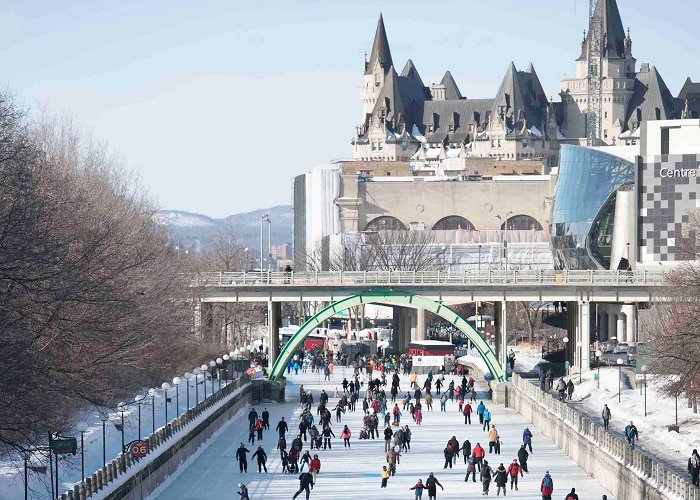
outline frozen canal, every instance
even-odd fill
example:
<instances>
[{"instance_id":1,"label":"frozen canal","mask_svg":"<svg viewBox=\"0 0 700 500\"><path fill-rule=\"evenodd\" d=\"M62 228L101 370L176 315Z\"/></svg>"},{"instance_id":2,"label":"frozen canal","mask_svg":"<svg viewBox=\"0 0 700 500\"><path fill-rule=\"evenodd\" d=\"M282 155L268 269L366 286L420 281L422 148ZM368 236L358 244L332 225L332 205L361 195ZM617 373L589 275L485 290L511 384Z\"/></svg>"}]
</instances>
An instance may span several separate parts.
<instances>
[{"instance_id":1,"label":"frozen canal","mask_svg":"<svg viewBox=\"0 0 700 500\"><path fill-rule=\"evenodd\" d=\"M474 447L477 441L486 447L488 463L495 468L502 462L506 467L516 457L524 427L529 424L514 410L496 406L485 400L502 440L501 456L488 454L488 439L475 417L471 426L465 425L456 403L447 402L447 413L424 411L423 426L416 426L407 410L400 422L408 424L412 431L411 452L402 455L396 476L390 478L387 489L380 489L380 470L386 465L383 439L358 440L362 415L361 404L357 405L358 411L344 413L342 424L335 423L335 414L332 419L333 430L337 437L333 442L333 449L317 451L322 464L316 487L311 492L311 499L410 499L415 497L409 489L420 477L424 482L431 471L446 488L438 493L438 499L461 499L482 497L481 483L464 482L466 468L461 457L457 468L444 470L443 450L448 439L454 434L461 444L467 437ZM257 472L257 463L249 457L247 474L240 474L235 457L236 448L247 441L247 410L241 412L149 498L167 500L184 500L238 498L236 485L243 481L249 488L251 499L290 499L299 487L298 474L283 474L281 462L275 449L277 434L274 429L282 415L289 423L288 448L296 434L300 409L298 402L298 383L312 390L316 403L322 388L330 395L329 410L335 407L334 389L337 385L341 393L342 371L336 370L333 382L324 384L318 375L309 373L288 378L286 403L261 405L256 407L259 414L265 405L270 412L271 429L265 432L262 444L268 455L268 474ZM521 499L542 499L539 489L542 476L549 469L554 481L554 498L564 498L573 486L582 499L601 499L603 494L611 495L541 434L536 428L530 427L534 435L533 444L534 452L527 463L531 472L519 481L519 491L508 491L508 496ZM344 450L340 435L344 423L352 430L352 450ZM407 377L402 377L401 389L408 387ZM496 496L496 488L492 481L490 496ZM255 446L247 445L251 452L258 446L257 440ZM418 382L422 383L425 377L420 375ZM440 410L437 400L433 407Z\"/></svg>"}]
</instances>

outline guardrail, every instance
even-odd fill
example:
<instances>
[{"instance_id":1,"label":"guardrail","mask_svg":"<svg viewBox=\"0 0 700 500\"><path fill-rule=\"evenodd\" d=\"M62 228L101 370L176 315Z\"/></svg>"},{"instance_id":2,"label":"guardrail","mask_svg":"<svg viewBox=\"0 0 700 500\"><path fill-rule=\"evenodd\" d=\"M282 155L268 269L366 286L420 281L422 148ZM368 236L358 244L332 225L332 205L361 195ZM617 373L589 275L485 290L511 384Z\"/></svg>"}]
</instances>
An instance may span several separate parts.
<instances>
[{"instance_id":1,"label":"guardrail","mask_svg":"<svg viewBox=\"0 0 700 500\"><path fill-rule=\"evenodd\" d=\"M514 373L510 381L519 391L534 401L602 449L606 450L612 457L636 472L639 476L674 495L687 500L700 500L700 489L694 486L685 478L661 464L643 452L628 445L624 440L613 435L574 408L555 398L549 393L541 391L533 382L522 378Z\"/></svg>"},{"instance_id":2,"label":"guardrail","mask_svg":"<svg viewBox=\"0 0 700 500\"><path fill-rule=\"evenodd\" d=\"M558 271L552 270L489 270L456 272L446 271L345 271L291 272L209 272L197 274L193 282L193 286L224 286L229 287L263 285L285 286L392 285L524 285L550 285L555 286L584 285L620 287L635 286L666 286L666 277L664 271L635 271L571 270Z\"/></svg>"}]
</instances>

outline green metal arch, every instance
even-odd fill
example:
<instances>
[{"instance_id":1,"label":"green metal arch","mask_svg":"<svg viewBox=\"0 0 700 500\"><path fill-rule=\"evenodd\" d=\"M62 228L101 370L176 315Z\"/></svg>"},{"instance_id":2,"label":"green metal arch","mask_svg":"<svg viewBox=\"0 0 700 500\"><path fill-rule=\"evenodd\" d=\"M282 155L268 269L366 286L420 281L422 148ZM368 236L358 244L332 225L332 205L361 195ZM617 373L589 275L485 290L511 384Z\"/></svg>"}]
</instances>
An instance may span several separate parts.
<instances>
[{"instance_id":1,"label":"green metal arch","mask_svg":"<svg viewBox=\"0 0 700 500\"><path fill-rule=\"evenodd\" d=\"M336 302L325 308L307 320L282 349L270 372L270 378L274 380L280 378L284 373L286 365L307 336L323 322L340 312L359 305L373 303L418 308L424 309L438 315L466 334L468 338L482 357L495 380L502 382L506 380L505 367L500 365L496 356L486 341L459 315L448 307L426 297L406 292L370 292L354 295Z\"/></svg>"}]
</instances>

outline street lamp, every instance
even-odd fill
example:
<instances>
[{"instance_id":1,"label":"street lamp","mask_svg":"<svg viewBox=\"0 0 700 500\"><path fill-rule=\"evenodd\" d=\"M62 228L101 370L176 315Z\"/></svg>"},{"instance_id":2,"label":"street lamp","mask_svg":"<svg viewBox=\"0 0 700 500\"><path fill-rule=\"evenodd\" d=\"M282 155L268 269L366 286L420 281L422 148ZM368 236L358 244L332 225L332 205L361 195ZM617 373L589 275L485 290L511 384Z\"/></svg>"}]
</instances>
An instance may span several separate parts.
<instances>
[{"instance_id":1,"label":"street lamp","mask_svg":"<svg viewBox=\"0 0 700 500\"><path fill-rule=\"evenodd\" d=\"M582 373L583 367L582 352L582 348L583 344L581 341L577 341L576 345L579 349L579 356L578 360L579 364L579 383L582 383Z\"/></svg>"},{"instance_id":2,"label":"street lamp","mask_svg":"<svg viewBox=\"0 0 700 500\"><path fill-rule=\"evenodd\" d=\"M208 367L206 364L202 364L200 368L202 372L203 379L204 395L204 400L206 400L207 396L207 391L206 378Z\"/></svg>"},{"instance_id":3,"label":"street lamp","mask_svg":"<svg viewBox=\"0 0 700 500\"><path fill-rule=\"evenodd\" d=\"M478 246L478 271L482 270L481 269L481 250L482 246L480 243Z\"/></svg>"},{"instance_id":4,"label":"street lamp","mask_svg":"<svg viewBox=\"0 0 700 500\"><path fill-rule=\"evenodd\" d=\"M217 371L218 390L221 390L220 369L220 368L223 364L223 359L220 357L216 359Z\"/></svg>"},{"instance_id":5,"label":"street lamp","mask_svg":"<svg viewBox=\"0 0 700 500\"><path fill-rule=\"evenodd\" d=\"M563 340L565 353L565 367L567 377L569 374L569 370L568 363L569 365L568 356L568 348L569 338L564 336Z\"/></svg>"},{"instance_id":6,"label":"street lamp","mask_svg":"<svg viewBox=\"0 0 700 500\"><path fill-rule=\"evenodd\" d=\"M212 395L213 395L215 391L214 386L214 369L216 365L216 361L210 359L209 366L211 369L211 391Z\"/></svg>"},{"instance_id":7,"label":"street lamp","mask_svg":"<svg viewBox=\"0 0 700 500\"><path fill-rule=\"evenodd\" d=\"M263 267L263 261L264 241L264 236L263 230L264 222L269 222L270 218L268 214L264 214L261 216L260 227L260 271L262 277Z\"/></svg>"},{"instance_id":8,"label":"street lamp","mask_svg":"<svg viewBox=\"0 0 700 500\"><path fill-rule=\"evenodd\" d=\"M197 367L193 369L192 373L194 374L195 378L195 389L196 403L198 406L199 402L199 394L198 390L199 380L199 376L202 372L200 368L198 367Z\"/></svg>"},{"instance_id":9,"label":"street lamp","mask_svg":"<svg viewBox=\"0 0 700 500\"><path fill-rule=\"evenodd\" d=\"M161 385L161 389L163 390L164 394L164 398L165 420L165 426L167 432L168 416L168 391L171 387L169 383L165 382Z\"/></svg>"},{"instance_id":10,"label":"street lamp","mask_svg":"<svg viewBox=\"0 0 700 500\"><path fill-rule=\"evenodd\" d=\"M228 365L228 361L232 358L230 354L224 354L223 356L224 364L225 370L224 368L225 374L225 384L228 385L228 371L229 369L227 365Z\"/></svg>"},{"instance_id":11,"label":"street lamp","mask_svg":"<svg viewBox=\"0 0 700 500\"><path fill-rule=\"evenodd\" d=\"M595 353L597 360L597 387L599 390L600 386L600 368L602 352L601 350L597 350Z\"/></svg>"},{"instance_id":12,"label":"street lamp","mask_svg":"<svg viewBox=\"0 0 700 500\"><path fill-rule=\"evenodd\" d=\"M174 377L171 383L175 386L176 390L176 418L180 416L179 409L179 386L183 380L179 377Z\"/></svg>"},{"instance_id":13,"label":"street lamp","mask_svg":"<svg viewBox=\"0 0 700 500\"><path fill-rule=\"evenodd\" d=\"M106 423L109 419L109 413L101 411L99 413L99 417L102 422L102 431L103 441L102 445L103 451L103 467L106 466Z\"/></svg>"},{"instance_id":14,"label":"street lamp","mask_svg":"<svg viewBox=\"0 0 700 500\"><path fill-rule=\"evenodd\" d=\"M646 418L647 414L647 382L646 377L648 370L648 366L646 365L641 365L641 370L643 374L644 392L644 415Z\"/></svg>"},{"instance_id":15,"label":"street lamp","mask_svg":"<svg viewBox=\"0 0 700 500\"><path fill-rule=\"evenodd\" d=\"M622 358L617 358L616 362L618 366L618 402L622 401L621 400L621 368L624 362L623 362Z\"/></svg>"},{"instance_id":16,"label":"street lamp","mask_svg":"<svg viewBox=\"0 0 700 500\"><path fill-rule=\"evenodd\" d=\"M84 433L88 431L88 426L86 422L82 421L76 425L76 430L80 432L81 446L81 482L85 482L85 467L84 444Z\"/></svg>"},{"instance_id":17,"label":"street lamp","mask_svg":"<svg viewBox=\"0 0 700 500\"><path fill-rule=\"evenodd\" d=\"M186 381L186 395L187 411L189 411L190 407L190 397L189 399L190 391L190 386L189 384L190 380L195 376L191 373L187 371L184 375L184 377Z\"/></svg>"},{"instance_id":18,"label":"street lamp","mask_svg":"<svg viewBox=\"0 0 700 500\"><path fill-rule=\"evenodd\" d=\"M117 409L120 414L121 418L121 450L122 460L125 464L124 447L125 449L125 439L124 432L125 434L124 419L124 413L127 407L127 402L121 402L117 404Z\"/></svg>"},{"instance_id":19,"label":"street lamp","mask_svg":"<svg viewBox=\"0 0 700 500\"><path fill-rule=\"evenodd\" d=\"M155 399L157 394L157 390L154 388L150 388L148 391L148 395L151 397L152 401L152 434L155 434Z\"/></svg>"},{"instance_id":20,"label":"street lamp","mask_svg":"<svg viewBox=\"0 0 700 500\"><path fill-rule=\"evenodd\" d=\"M141 440L141 407L142 403L145 398L145 396L139 394L135 396L134 400L137 404L138 408L138 439Z\"/></svg>"}]
</instances>

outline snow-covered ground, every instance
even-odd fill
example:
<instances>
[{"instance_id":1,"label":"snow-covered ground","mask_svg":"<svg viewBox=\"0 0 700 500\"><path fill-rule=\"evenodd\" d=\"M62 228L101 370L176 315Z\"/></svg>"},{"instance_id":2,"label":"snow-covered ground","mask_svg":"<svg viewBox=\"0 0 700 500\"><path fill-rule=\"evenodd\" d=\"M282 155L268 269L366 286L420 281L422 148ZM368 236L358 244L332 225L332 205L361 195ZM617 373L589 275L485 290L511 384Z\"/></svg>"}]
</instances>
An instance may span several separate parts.
<instances>
[{"instance_id":1,"label":"snow-covered ground","mask_svg":"<svg viewBox=\"0 0 700 500\"><path fill-rule=\"evenodd\" d=\"M102 424L97 410L84 412L77 420L83 419L88 425L88 430L84 435L85 453L85 474L89 475L102 466ZM22 461L14 463L7 461L0 463L0 500L12 500L23 497L24 485ZM59 484L61 493L65 491L81 479L80 433L68 429L63 431L64 435L77 436L78 444L78 455L63 455L59 460ZM119 413L113 412L105 426L106 434L106 457L109 462L117 456L121 448L121 432L114 426L121 421ZM49 469L45 475L31 472L29 476L30 499L44 499L50 497ZM138 438L138 411L136 405L131 405L124 415L125 431L125 444ZM141 434L145 439L152 431L152 398L147 396L141 408ZM164 395L160 390L155 399L155 428L163 427L165 420ZM197 390L195 390L194 381L190 382L190 406L194 406L198 394L199 401L203 400L204 390L201 380ZM168 390L168 395L172 400L168 405L168 420L172 420L176 414L176 402L175 389ZM179 390L179 413L183 413L188 405L184 384ZM46 457L38 455L31 460L36 465L47 465ZM211 394L211 380L207 380L207 395ZM219 390L218 381L214 381L214 390ZM226 384L222 380L222 387Z\"/></svg>"},{"instance_id":2,"label":"snow-covered ground","mask_svg":"<svg viewBox=\"0 0 700 500\"><path fill-rule=\"evenodd\" d=\"M400 422L409 424L412 430L411 452L403 455L395 477L390 478L387 489L380 489L380 469L386 464L383 439L358 441L362 411L345 413L342 424L333 422L333 430L338 437L344 423L353 431L352 450L345 450L339 437L333 441L333 450L318 451L322 464L318 482L310 498L349 499L354 497L371 499L414 498L409 489L420 478L425 480L432 471L446 489L438 494L438 498L476 498L482 496L480 483L464 482L466 467L462 462L453 469L443 470L444 460L442 452L448 439L454 434L460 442L467 438L483 445L488 441L476 418L471 426L465 424L462 416L457 411L457 404L448 402L446 413L425 411L423 426L417 427L406 411ZM299 482L296 474L282 474L279 456L274 449L277 438L274 428L281 416L285 416L292 429L296 428L300 409L298 403L298 383L312 390L317 400L320 389L325 388L331 397L330 408L334 406L333 390L342 380L342 371L337 369L334 382L324 384L318 375L309 373L291 377L287 387L288 402L282 404L272 403L266 405L271 414L271 429L264 434L263 446L268 454L268 474L259 474L255 462L249 459L249 473L240 475L235 458L236 447L247 440L247 421L243 411L185 464L151 496L150 500L207 499L234 498L237 484L242 482L248 485L252 499L289 499L297 491ZM536 429L531 426L534 437L534 452L529 461L530 473L520 480L520 490L508 494L519 499L540 499L539 484L544 473L547 469L553 474L556 498L563 498L573 486L584 499L598 499L608 493ZM493 414L493 420L503 441L502 456L487 454L488 463L497 466L502 462L506 465L512 461L521 442L522 431L527 424L517 412L485 402ZM491 483L491 496L495 496L495 486ZM403 377L402 389L409 385ZM291 431L288 435L288 444L292 441ZM259 405L256 410L261 411L265 405Z\"/></svg>"}]
</instances>

